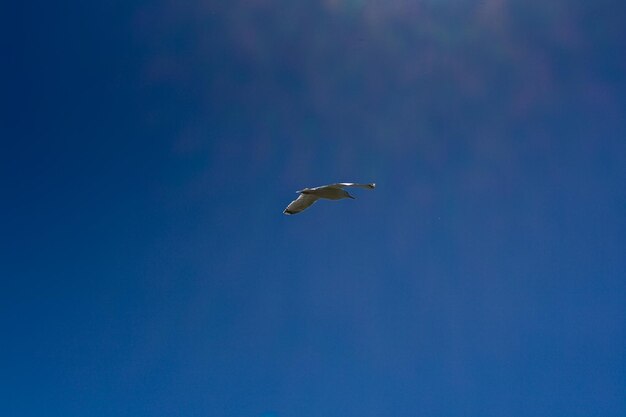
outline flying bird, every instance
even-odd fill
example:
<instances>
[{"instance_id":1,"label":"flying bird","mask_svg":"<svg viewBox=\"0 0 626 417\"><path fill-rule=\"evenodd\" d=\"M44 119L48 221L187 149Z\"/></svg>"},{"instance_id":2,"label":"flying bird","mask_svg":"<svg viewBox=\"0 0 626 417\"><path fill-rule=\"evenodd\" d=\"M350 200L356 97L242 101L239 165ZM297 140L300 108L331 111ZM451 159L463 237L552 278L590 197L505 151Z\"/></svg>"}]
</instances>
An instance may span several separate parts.
<instances>
[{"instance_id":1,"label":"flying bird","mask_svg":"<svg viewBox=\"0 0 626 417\"><path fill-rule=\"evenodd\" d=\"M349 198L353 199L355 198L342 188L353 187L358 187L368 189L374 189L376 185L373 183L366 184L350 183L337 183L313 188L305 188L296 192L300 194L297 199L291 202L283 212L284 214L289 215L296 214L304 210L316 202L320 198L324 199L337 200L345 198Z\"/></svg>"}]
</instances>

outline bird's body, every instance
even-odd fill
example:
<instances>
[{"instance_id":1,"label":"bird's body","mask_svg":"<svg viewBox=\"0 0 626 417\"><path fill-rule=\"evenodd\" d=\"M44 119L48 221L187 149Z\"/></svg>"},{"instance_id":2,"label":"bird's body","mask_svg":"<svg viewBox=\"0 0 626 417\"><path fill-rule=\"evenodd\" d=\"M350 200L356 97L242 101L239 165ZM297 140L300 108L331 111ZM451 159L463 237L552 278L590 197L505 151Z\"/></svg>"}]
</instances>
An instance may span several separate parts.
<instances>
[{"instance_id":1,"label":"bird's body","mask_svg":"<svg viewBox=\"0 0 626 417\"><path fill-rule=\"evenodd\" d=\"M375 183L364 184L350 183L337 183L333 184L311 188L307 188L297 191L300 195L298 198L290 203L283 213L289 215L298 213L304 210L320 199L339 200L339 199L348 198L354 199L355 198L342 188L348 187L357 187L369 189L375 189Z\"/></svg>"},{"instance_id":2,"label":"bird's body","mask_svg":"<svg viewBox=\"0 0 626 417\"><path fill-rule=\"evenodd\" d=\"M301 194L308 195L316 196L317 198L321 198L333 200L336 200L344 198L353 198L348 192L340 188L328 187L318 187L313 189L306 189L299 191Z\"/></svg>"}]
</instances>

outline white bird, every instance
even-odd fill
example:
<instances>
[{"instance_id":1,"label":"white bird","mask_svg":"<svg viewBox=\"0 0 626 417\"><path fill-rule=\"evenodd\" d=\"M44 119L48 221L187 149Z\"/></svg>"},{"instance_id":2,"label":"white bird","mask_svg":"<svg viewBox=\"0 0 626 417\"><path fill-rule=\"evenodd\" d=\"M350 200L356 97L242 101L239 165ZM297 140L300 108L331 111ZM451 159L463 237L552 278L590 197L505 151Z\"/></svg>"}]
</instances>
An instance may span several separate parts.
<instances>
[{"instance_id":1,"label":"white bird","mask_svg":"<svg viewBox=\"0 0 626 417\"><path fill-rule=\"evenodd\" d=\"M284 214L289 215L296 214L304 210L321 198L324 199L337 200L345 198L349 198L353 199L355 198L342 188L351 187L358 187L368 189L374 189L376 185L373 183L366 184L350 183L338 183L312 188L307 188L297 191L297 193L301 193L297 199L291 202L283 212Z\"/></svg>"}]
</instances>

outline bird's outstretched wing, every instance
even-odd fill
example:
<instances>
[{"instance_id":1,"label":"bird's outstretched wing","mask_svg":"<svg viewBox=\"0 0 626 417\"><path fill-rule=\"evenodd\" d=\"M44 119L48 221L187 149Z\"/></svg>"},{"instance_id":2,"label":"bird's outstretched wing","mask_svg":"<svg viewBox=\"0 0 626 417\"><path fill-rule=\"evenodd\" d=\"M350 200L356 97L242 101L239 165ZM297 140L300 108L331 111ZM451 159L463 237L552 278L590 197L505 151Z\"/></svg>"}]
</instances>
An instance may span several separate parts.
<instances>
[{"instance_id":1,"label":"bird's outstretched wing","mask_svg":"<svg viewBox=\"0 0 626 417\"><path fill-rule=\"evenodd\" d=\"M304 210L310 206L319 199L315 195L307 194L300 194L298 198L290 203L287 207L282 213L289 215L296 214Z\"/></svg>"},{"instance_id":2,"label":"bird's outstretched wing","mask_svg":"<svg viewBox=\"0 0 626 417\"><path fill-rule=\"evenodd\" d=\"M353 187L358 187L368 189L374 189L377 185L374 183L363 184L359 183L337 183L335 184L331 184L324 187L328 187L340 188Z\"/></svg>"}]
</instances>

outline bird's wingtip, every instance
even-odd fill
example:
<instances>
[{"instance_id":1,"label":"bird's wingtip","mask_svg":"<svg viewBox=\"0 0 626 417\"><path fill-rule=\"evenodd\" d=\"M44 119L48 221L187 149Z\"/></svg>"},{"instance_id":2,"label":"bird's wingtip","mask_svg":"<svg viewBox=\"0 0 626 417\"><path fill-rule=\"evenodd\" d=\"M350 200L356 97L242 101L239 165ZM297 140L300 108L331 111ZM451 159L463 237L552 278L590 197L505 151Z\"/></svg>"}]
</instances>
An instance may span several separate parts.
<instances>
[{"instance_id":1,"label":"bird's wingtip","mask_svg":"<svg viewBox=\"0 0 626 417\"><path fill-rule=\"evenodd\" d=\"M283 212L283 214L287 215L291 215L295 213L287 209L286 208Z\"/></svg>"}]
</instances>

